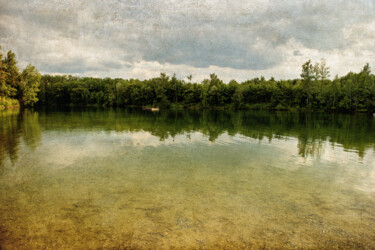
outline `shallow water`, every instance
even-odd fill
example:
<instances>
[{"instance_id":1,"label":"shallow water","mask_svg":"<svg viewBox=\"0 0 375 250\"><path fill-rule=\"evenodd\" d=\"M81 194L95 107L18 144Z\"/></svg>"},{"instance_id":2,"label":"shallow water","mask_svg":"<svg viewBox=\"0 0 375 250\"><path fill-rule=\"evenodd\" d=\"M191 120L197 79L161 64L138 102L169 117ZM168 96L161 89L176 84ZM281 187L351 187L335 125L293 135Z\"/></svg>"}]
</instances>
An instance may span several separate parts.
<instances>
[{"instance_id":1,"label":"shallow water","mask_svg":"<svg viewBox=\"0 0 375 250\"><path fill-rule=\"evenodd\" d=\"M152 112L135 109L107 110L95 109L49 111L1 112L0 118L0 246L4 248L94 248L102 247L135 248L328 248L375 248L375 118L364 115L305 114L281 112L182 111L174 112Z\"/></svg>"}]
</instances>

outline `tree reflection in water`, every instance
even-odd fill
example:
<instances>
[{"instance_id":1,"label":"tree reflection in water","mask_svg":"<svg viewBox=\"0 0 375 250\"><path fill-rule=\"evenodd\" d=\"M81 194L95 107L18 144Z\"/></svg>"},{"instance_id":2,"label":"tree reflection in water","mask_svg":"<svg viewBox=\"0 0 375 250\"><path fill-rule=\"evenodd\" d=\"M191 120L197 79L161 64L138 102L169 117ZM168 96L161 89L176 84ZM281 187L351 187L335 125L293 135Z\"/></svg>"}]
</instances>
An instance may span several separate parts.
<instances>
[{"instance_id":1,"label":"tree reflection in water","mask_svg":"<svg viewBox=\"0 0 375 250\"><path fill-rule=\"evenodd\" d=\"M252 111L187 110L152 112L144 111L136 108L128 109L73 108L49 111L51 110L33 111L29 110L17 111L0 111L0 165L1 167L8 156L11 162L17 161L17 151L22 143L31 148L37 147L41 140L41 129L48 131L53 130L66 130L83 129L87 131L101 130L106 131L124 131L128 132L145 131L163 140L181 134L189 134L195 132L199 132L206 136L212 143L223 134L235 135L237 134L260 141L265 139L269 141L281 138L292 137L298 140L298 153L301 157L318 156L323 153L322 143L328 142L334 147L337 143L347 150L355 150L362 159L367 148L375 147L375 122L372 116L368 116L364 114L353 115L337 114Z\"/></svg>"}]
</instances>

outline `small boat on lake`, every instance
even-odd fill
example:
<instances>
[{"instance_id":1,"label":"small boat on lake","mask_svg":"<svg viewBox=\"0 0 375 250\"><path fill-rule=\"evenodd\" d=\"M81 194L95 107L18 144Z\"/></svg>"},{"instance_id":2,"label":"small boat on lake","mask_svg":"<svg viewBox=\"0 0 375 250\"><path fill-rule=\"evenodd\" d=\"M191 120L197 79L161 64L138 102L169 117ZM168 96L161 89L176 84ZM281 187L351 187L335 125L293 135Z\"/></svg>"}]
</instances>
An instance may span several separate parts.
<instances>
[{"instance_id":1,"label":"small boat on lake","mask_svg":"<svg viewBox=\"0 0 375 250\"><path fill-rule=\"evenodd\" d=\"M159 107L142 107L143 110L159 111Z\"/></svg>"}]
</instances>

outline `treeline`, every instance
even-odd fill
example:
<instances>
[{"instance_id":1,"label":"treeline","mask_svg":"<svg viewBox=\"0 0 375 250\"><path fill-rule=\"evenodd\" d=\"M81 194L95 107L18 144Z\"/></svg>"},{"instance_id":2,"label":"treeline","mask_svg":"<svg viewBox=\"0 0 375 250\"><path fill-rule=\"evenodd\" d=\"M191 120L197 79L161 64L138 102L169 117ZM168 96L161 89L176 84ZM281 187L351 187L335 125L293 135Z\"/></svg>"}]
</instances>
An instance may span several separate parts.
<instances>
[{"instance_id":1,"label":"treeline","mask_svg":"<svg viewBox=\"0 0 375 250\"><path fill-rule=\"evenodd\" d=\"M34 66L29 64L21 73L17 65L16 55L12 51L8 51L7 55L4 57L1 51L1 46L0 49L0 110L2 109L23 106L33 106L38 100L37 94L39 91L39 87L41 76Z\"/></svg>"},{"instance_id":2,"label":"treeline","mask_svg":"<svg viewBox=\"0 0 375 250\"><path fill-rule=\"evenodd\" d=\"M174 105L192 107L225 107L259 109L292 110L324 110L349 112L356 111L363 111L374 112L375 106L375 76L370 73L370 68L367 63L360 73L349 72L346 76L332 80L328 79L329 70L323 63L312 65L309 60L302 67L301 79L287 80L276 80L272 78L267 80L263 77L253 79L240 83L233 80L226 84L215 74L211 74L209 79L205 79L200 83L193 83L190 76L188 81L178 79L174 76L170 77L163 73L159 77L141 81L137 79L113 79L107 78L103 79L86 77L82 78L70 76L54 76L46 75L42 77L39 95L41 105L57 105L62 104L85 105L96 104L104 106L127 106L131 105L140 106L156 106L167 107Z\"/></svg>"},{"instance_id":3,"label":"treeline","mask_svg":"<svg viewBox=\"0 0 375 250\"><path fill-rule=\"evenodd\" d=\"M0 98L17 99L22 106L31 106L36 103L41 106L92 105L125 107L124 106L194 107L199 108L221 107L259 109L292 110L327 111L354 112L375 112L375 77L371 72L367 63L359 73L351 72L340 78L336 76L333 81L329 79L329 69L324 62L313 64L309 61L302 65L301 79L285 80L265 79L264 77L256 78L239 83L232 79L229 83L225 83L215 74L211 74L210 78L198 83L192 81L192 75L188 76L186 81L161 73L159 77L146 80L132 79L121 79L82 77L76 77L69 75L59 76L45 75L40 78L40 73L30 64L21 74L16 66L15 54L10 51L5 58L1 60L1 83Z\"/></svg>"}]
</instances>

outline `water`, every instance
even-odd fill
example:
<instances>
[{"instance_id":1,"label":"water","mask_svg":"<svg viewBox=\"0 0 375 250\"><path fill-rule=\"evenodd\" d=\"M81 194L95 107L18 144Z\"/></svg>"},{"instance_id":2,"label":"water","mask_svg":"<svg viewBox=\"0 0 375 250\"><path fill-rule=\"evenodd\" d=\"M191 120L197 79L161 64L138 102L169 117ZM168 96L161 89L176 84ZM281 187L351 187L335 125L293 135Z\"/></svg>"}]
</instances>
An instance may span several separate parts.
<instances>
[{"instance_id":1,"label":"water","mask_svg":"<svg viewBox=\"0 0 375 250\"><path fill-rule=\"evenodd\" d=\"M54 111L0 112L0 246L4 248L87 248L111 247L120 248L311 248L375 248L375 117L362 115L304 114L299 113L246 111L203 111L153 112L136 109L106 110L96 109Z\"/></svg>"}]
</instances>

